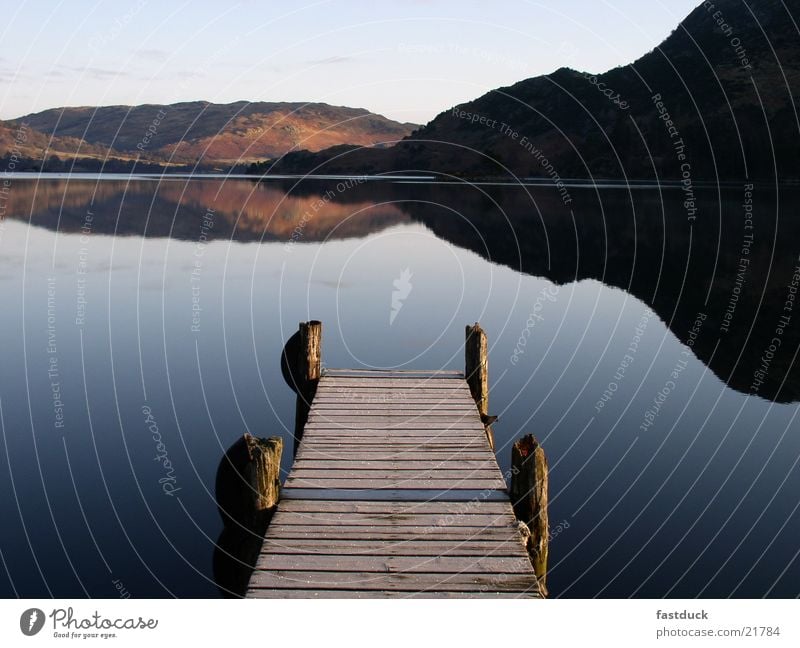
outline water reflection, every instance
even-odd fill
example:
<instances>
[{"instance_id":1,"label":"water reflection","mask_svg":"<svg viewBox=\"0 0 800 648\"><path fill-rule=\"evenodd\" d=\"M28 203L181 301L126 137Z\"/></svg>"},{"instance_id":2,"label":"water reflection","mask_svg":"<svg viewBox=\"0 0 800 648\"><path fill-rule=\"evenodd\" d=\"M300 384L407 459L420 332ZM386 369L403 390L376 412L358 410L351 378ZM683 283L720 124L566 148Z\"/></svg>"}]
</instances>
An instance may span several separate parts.
<instances>
[{"instance_id":1,"label":"water reflection","mask_svg":"<svg viewBox=\"0 0 800 648\"><path fill-rule=\"evenodd\" d=\"M494 429L501 469L508 470L508 443L524 432L537 434L551 457L551 520L561 530L551 543L550 591L556 596L796 595L800 438L794 432L798 410L797 333L791 287L800 245L794 222L797 196L754 187L752 214L744 186L697 192L697 218L690 222L680 189L570 188L571 204L547 188L481 187L402 183L199 181L15 181L0 232L0 281L5 301L0 323L9 341L0 351L0 411L7 461L0 461L0 512L8 521L2 545L8 573L0 573L0 593L33 596L117 596L118 583L132 596L215 596L241 586L234 549L220 519L214 485L222 456L244 432L285 438L284 471L290 466L295 397L279 373L280 350L300 320L324 320L323 357L329 366L462 367L463 323L480 320L490 337L491 412L501 415ZM47 347L49 318L54 324L65 428L55 428ZM392 321L393 282L409 267L413 289ZM174 495L163 493L164 465L153 456L169 457ZM143 415L145 405L160 433L156 442ZM670 381L676 384L668 399L656 402Z\"/></svg>"},{"instance_id":2,"label":"water reflection","mask_svg":"<svg viewBox=\"0 0 800 648\"><path fill-rule=\"evenodd\" d=\"M210 240L312 242L365 236L400 223L421 222L441 239L517 271L546 278L561 285L590 278L624 290L652 308L676 336L723 381L736 390L780 402L800 401L800 365L794 362L800 327L791 325L800 273L800 226L793 217L800 203L797 193L785 188L776 199L776 188L748 185L700 190L690 211L676 187L598 190L573 188L569 205L559 192L545 188L478 187L465 185L347 181L284 181L267 184L245 181L82 181L19 182L11 196L8 215L60 232L83 232ZM213 215L213 228L203 228L203 216ZM93 213L87 228L87 211Z\"/></svg>"},{"instance_id":3,"label":"water reflection","mask_svg":"<svg viewBox=\"0 0 800 648\"><path fill-rule=\"evenodd\" d=\"M359 202L335 200L342 194L333 191L328 199L325 193L289 194L279 187L244 181L199 180L190 182L168 179L161 181L139 181L107 180L96 182L62 180L38 182L17 181L9 197L7 213L10 217L24 219L34 225L69 233L117 234L195 240L199 238L203 215L208 213L214 216L214 226L207 233L208 240L265 241L290 241L297 228L305 241L318 241L331 238L360 237L390 225L409 221L409 217L393 204L376 206L365 197Z\"/></svg>"}]
</instances>

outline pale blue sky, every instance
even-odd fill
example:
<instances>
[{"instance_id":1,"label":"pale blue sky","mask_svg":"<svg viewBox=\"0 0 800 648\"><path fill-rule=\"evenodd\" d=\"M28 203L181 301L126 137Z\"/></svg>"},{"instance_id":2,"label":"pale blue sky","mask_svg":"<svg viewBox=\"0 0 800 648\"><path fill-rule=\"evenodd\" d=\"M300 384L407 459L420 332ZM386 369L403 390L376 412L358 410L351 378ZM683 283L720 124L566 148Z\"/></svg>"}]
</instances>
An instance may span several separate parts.
<instances>
[{"instance_id":1,"label":"pale blue sky","mask_svg":"<svg viewBox=\"0 0 800 648\"><path fill-rule=\"evenodd\" d=\"M660 43L700 0L515 0L495 2L464 0L330 0L326 1L204 0L22 0L6 4L0 34L0 118L10 118L55 106L161 103L201 99L217 102L242 101L323 101L333 104L363 107L402 121L425 122L441 111L495 88L566 65L596 73L631 61Z\"/></svg>"}]
</instances>

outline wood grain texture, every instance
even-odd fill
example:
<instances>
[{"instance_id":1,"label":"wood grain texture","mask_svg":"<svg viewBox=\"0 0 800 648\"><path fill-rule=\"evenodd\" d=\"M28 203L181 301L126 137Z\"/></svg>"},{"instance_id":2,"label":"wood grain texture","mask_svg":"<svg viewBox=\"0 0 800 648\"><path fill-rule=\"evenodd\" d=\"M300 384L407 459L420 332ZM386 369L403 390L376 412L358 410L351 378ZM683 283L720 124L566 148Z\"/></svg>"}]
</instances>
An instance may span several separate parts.
<instances>
[{"instance_id":1,"label":"wood grain texture","mask_svg":"<svg viewBox=\"0 0 800 648\"><path fill-rule=\"evenodd\" d=\"M266 534L246 596L256 598L496 598L539 598L539 586L507 494L505 482L496 461L479 414L479 406L462 372L376 371L338 369L322 371L292 469L284 485L283 496ZM477 351L478 375L486 369Z\"/></svg>"},{"instance_id":2,"label":"wood grain texture","mask_svg":"<svg viewBox=\"0 0 800 648\"><path fill-rule=\"evenodd\" d=\"M248 598L291 599L413 599L417 598L432 599L513 599L537 597L534 593L491 592L483 591L432 591L428 590L416 591L346 590L311 589L253 589L248 592Z\"/></svg>"}]
</instances>

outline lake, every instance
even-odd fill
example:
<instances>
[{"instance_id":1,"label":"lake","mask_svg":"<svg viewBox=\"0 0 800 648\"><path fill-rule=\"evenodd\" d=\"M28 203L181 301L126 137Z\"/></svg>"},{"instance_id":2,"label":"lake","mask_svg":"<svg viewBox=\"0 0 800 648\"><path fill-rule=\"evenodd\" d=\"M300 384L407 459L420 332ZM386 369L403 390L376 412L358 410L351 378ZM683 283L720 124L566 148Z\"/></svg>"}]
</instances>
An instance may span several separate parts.
<instances>
[{"instance_id":1,"label":"lake","mask_svg":"<svg viewBox=\"0 0 800 648\"><path fill-rule=\"evenodd\" d=\"M558 597L778 597L798 595L800 518L800 435L798 431L800 312L794 298L800 278L799 192L793 188L742 185L696 187L690 200L680 186L572 184L563 192L551 187L356 179L294 180L15 177L5 198L0 231L0 285L2 289L0 375L2 562L0 595L29 597L216 597L215 547L223 525L214 499L215 474L224 451L246 431L259 436L282 435L291 449L295 401L279 370L280 351L301 320L321 319L325 366L463 370L464 324L480 321L490 340L490 413L500 415L494 429L499 466L509 470L511 442L529 432L541 440L551 464L549 592ZM409 283L399 307L393 301L396 280Z\"/></svg>"}]
</instances>

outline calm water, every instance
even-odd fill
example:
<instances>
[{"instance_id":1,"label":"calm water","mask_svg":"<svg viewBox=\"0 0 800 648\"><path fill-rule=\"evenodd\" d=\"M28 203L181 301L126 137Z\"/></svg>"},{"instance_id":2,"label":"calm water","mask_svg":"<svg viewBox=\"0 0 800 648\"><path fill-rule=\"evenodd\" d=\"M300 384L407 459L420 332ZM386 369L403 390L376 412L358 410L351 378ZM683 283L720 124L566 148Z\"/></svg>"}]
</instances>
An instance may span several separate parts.
<instances>
[{"instance_id":1,"label":"calm water","mask_svg":"<svg viewBox=\"0 0 800 648\"><path fill-rule=\"evenodd\" d=\"M135 597L218 597L212 566L222 524L214 499L214 476L222 454L245 430L261 436L280 434L291 444L295 399L277 370L280 349L302 319L324 321L323 355L327 366L462 368L464 324L479 320L490 337L491 413L501 416L495 427L498 461L507 470L512 440L529 431L543 442L551 463L551 593L556 596L797 596L800 471L798 340L800 317L791 298L800 245L796 194L770 188L697 189L694 215L677 188L570 188L568 199L548 188L478 187L401 182L290 182L14 179L0 230L0 329L0 412L2 416L0 595L116 597L118 585ZM394 283L407 270L412 288L391 320Z\"/></svg>"}]
</instances>

